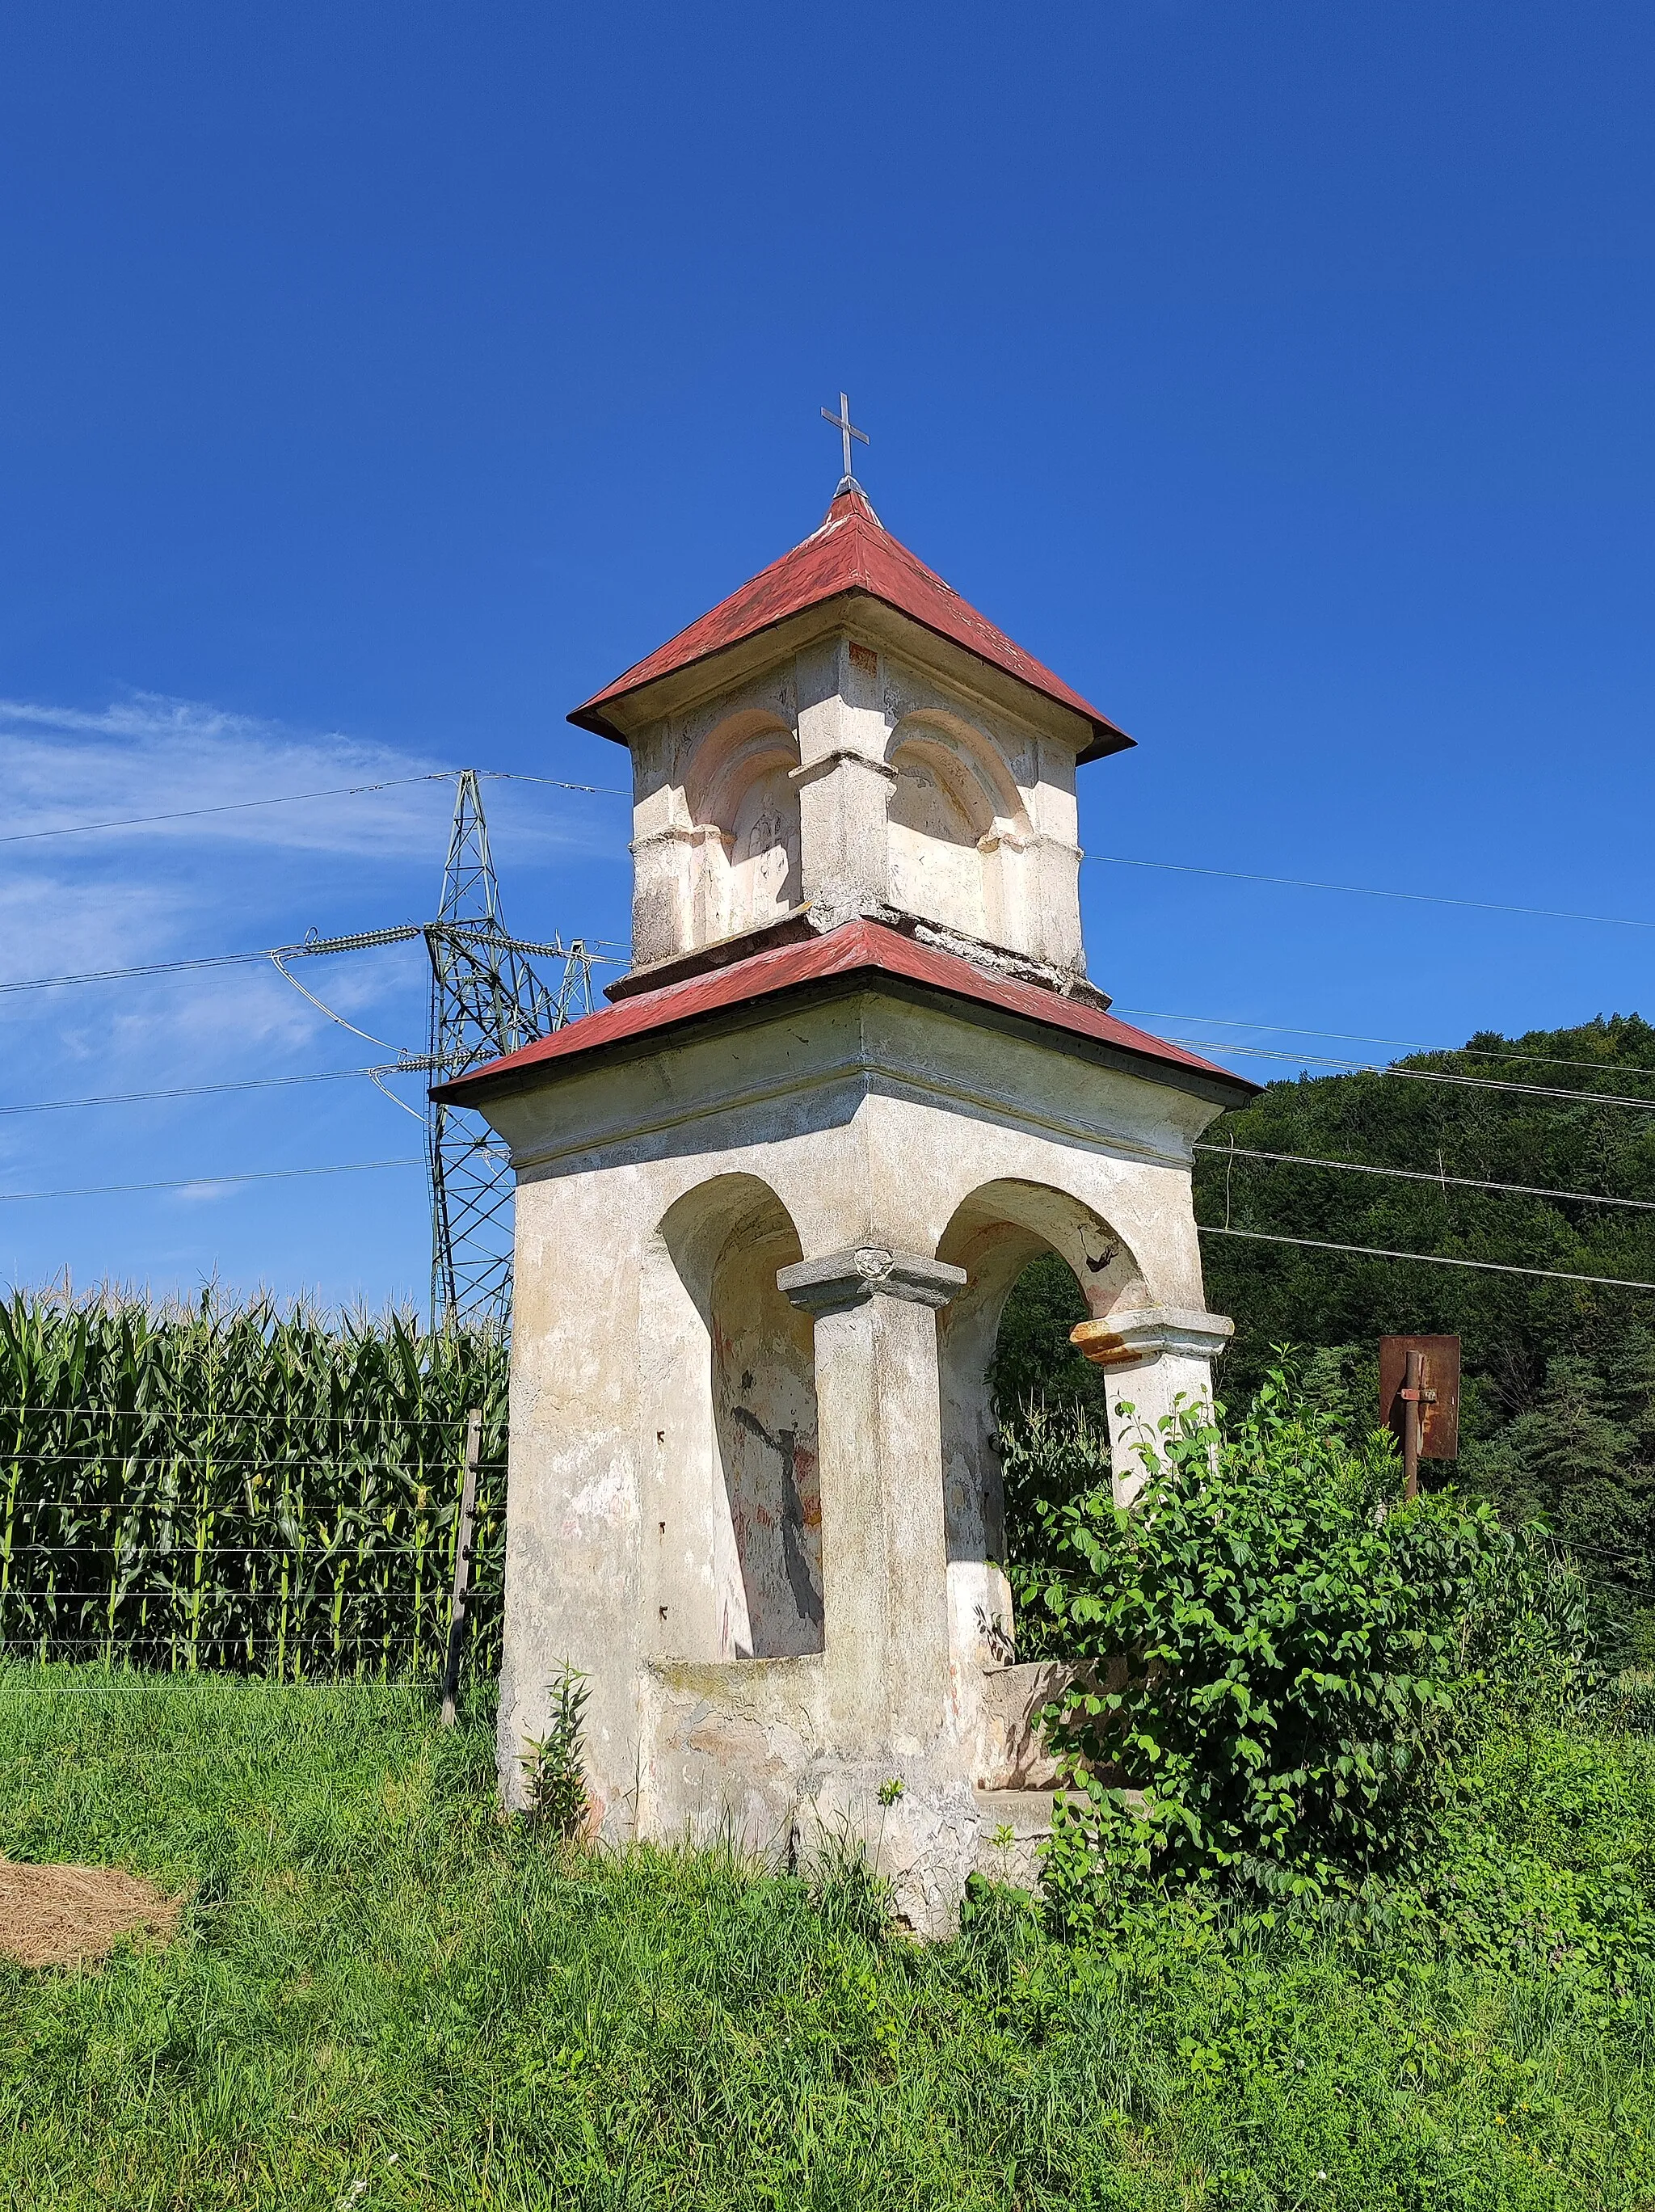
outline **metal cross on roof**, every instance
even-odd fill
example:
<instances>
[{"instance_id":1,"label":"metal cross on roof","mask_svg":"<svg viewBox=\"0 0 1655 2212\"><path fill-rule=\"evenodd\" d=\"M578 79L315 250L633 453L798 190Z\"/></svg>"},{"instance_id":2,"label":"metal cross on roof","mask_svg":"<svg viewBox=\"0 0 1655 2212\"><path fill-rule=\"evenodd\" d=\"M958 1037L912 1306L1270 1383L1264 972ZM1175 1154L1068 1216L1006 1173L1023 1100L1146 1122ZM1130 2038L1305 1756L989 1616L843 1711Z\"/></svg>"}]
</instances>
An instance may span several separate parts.
<instances>
[{"instance_id":1,"label":"metal cross on roof","mask_svg":"<svg viewBox=\"0 0 1655 2212\"><path fill-rule=\"evenodd\" d=\"M852 478L852 442L853 439L867 445L870 441L867 434L852 424L847 395L842 391L840 396L840 413L836 415L824 408L821 410L821 416L840 431L843 448L843 473L846 479Z\"/></svg>"}]
</instances>

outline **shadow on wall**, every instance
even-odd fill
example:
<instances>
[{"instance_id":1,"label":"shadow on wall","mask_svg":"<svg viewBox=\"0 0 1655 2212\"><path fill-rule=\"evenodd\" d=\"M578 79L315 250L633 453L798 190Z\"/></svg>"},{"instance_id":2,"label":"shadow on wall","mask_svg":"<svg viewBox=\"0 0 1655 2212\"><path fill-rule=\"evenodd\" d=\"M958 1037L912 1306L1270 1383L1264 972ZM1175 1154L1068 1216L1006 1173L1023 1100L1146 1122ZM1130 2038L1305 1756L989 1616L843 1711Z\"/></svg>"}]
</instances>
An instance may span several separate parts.
<instances>
[{"instance_id":1,"label":"shadow on wall","mask_svg":"<svg viewBox=\"0 0 1655 2212\"><path fill-rule=\"evenodd\" d=\"M813 1323L776 1288L777 1272L803 1257L797 1233L781 1200L756 1177L721 1176L679 1200L661 1226L676 1270L699 1323L699 1343L682 1347L682 1390L693 1402L681 1406L675 1467L692 1493L676 1501L682 1535L669 1556L706 1558L714 1591L713 1617L706 1638L673 1640L685 1656L763 1658L796 1656L823 1650L821 1541Z\"/></svg>"},{"instance_id":2,"label":"shadow on wall","mask_svg":"<svg viewBox=\"0 0 1655 2212\"><path fill-rule=\"evenodd\" d=\"M960 1205L939 1243L937 1257L967 1268L967 1285L937 1316L945 1520L953 1631L957 1655L990 1668L1004 1664L1015 1637L1009 1585L997 1564L1007 1557L1003 1482L991 1373L1005 1304L1018 1278L1035 1259L1055 1254L1071 1270L1091 1317L1148 1302L1141 1271L1123 1237L1082 1202L1047 1186L1006 1179L983 1186Z\"/></svg>"},{"instance_id":3,"label":"shadow on wall","mask_svg":"<svg viewBox=\"0 0 1655 2212\"><path fill-rule=\"evenodd\" d=\"M699 751L686 787L686 803L700 837L699 918L704 939L726 937L765 925L798 903L801 897L801 804L792 773L799 763L795 735L772 716L751 710L733 715L709 736Z\"/></svg>"}]
</instances>

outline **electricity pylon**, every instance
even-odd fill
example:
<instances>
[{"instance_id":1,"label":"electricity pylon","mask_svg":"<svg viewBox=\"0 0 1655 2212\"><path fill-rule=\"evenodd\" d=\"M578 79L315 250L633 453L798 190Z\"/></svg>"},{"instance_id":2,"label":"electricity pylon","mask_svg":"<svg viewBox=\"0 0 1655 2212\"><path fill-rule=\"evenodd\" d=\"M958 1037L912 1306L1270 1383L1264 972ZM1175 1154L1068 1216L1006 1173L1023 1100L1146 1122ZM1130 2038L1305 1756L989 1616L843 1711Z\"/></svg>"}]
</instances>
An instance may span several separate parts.
<instances>
[{"instance_id":1,"label":"electricity pylon","mask_svg":"<svg viewBox=\"0 0 1655 2212\"><path fill-rule=\"evenodd\" d=\"M476 773L460 774L438 917L422 929L431 965L428 1066L444 1082L559 1029L577 1014L591 1011L591 963L581 939L537 944L514 939L505 930ZM514 1176L508 1156L476 1112L433 1101L427 1122L433 1235L432 1307L434 1322L508 1325L511 1316ZM562 963L555 988L540 979L529 956Z\"/></svg>"},{"instance_id":2,"label":"electricity pylon","mask_svg":"<svg viewBox=\"0 0 1655 2212\"><path fill-rule=\"evenodd\" d=\"M460 773L438 918L433 921L324 939L312 931L303 942L270 953L277 969L330 1018L354 1029L300 983L284 963L290 958L353 951L424 938L431 965L428 1046L426 1054L400 1054L395 1066L367 1071L377 1083L382 1074L426 1073L444 1082L559 1029L578 1014L591 1012L591 959L583 939L534 943L512 938L504 926L476 770ZM509 1328L512 1300L514 1178L508 1155L475 1112L431 1101L426 1116L432 1227L432 1316L434 1326L461 1322ZM562 963L555 989L541 980L529 957Z\"/></svg>"}]
</instances>

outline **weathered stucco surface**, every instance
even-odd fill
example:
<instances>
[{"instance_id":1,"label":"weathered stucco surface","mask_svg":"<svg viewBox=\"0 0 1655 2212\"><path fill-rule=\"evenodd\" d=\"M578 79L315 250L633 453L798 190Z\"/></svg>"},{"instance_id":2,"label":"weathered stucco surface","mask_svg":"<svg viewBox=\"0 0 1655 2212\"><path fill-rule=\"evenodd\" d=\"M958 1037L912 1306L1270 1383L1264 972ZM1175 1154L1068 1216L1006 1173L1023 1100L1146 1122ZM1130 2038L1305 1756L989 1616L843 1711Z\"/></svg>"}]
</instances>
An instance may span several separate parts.
<instances>
[{"instance_id":1,"label":"weathered stucco surface","mask_svg":"<svg viewBox=\"0 0 1655 2212\"><path fill-rule=\"evenodd\" d=\"M591 1677L587 1764L605 1836L723 1837L790 1859L864 1842L916 1929L951 1926L963 1881L1004 1830L1011 1873L1032 1877L1052 1771L1032 1737L1052 1677L1015 1663L1000 1468L986 1376L1006 1296L1032 1258L1057 1251L1073 1270L1093 1320L1082 1350L1119 1382L1111 1425L1119 1498L1141 1480L1132 1436L1201 1392L1228 1324L1206 1315L1190 1194L1191 1146L1217 1109L1223 1086L1124 1053L885 977L779 995L555 1061L485 1106L518 1170L500 1776L514 1796L524 1739L544 1733L551 1676L571 1665ZM628 743L634 778L634 996L698 967L736 964L749 932L815 931L869 915L994 972L1091 1000L1080 925L1076 766L1100 737L1085 702L951 633L858 587L603 697L604 731Z\"/></svg>"},{"instance_id":2,"label":"weathered stucco surface","mask_svg":"<svg viewBox=\"0 0 1655 2212\"><path fill-rule=\"evenodd\" d=\"M870 605L858 630L836 627L737 677L715 662L701 674L701 692L634 732L634 957L641 967L765 925L802 904L842 913L890 907L1032 961L1058 975L1084 975L1077 891L1076 756L1092 734L1077 719L1029 692L1018 712L961 677L960 655L909 624L894 642L888 617Z\"/></svg>"},{"instance_id":3,"label":"weathered stucco surface","mask_svg":"<svg viewBox=\"0 0 1655 2212\"><path fill-rule=\"evenodd\" d=\"M591 1676L588 1762L605 1836L731 1835L753 1849L806 1857L826 1839L865 1839L917 1928L945 1927L997 1813L984 1790L1029 1784L1027 1698L1019 1744L1005 1659L1016 1629L997 1556L1003 1521L985 1370L1006 1294L1031 1256L1055 1249L1071 1265L1094 1318L1166 1310L1202 1319L1202 1275L1189 1195L1191 1144L1216 1109L1205 1098L873 986L819 1001L758 1007L718 1035L656 1037L634 1057L581 1065L490 1105L519 1168L501 1775L512 1793L524 1738L544 1733L550 1677L566 1663ZM1175 1389L1204 1383L1204 1361L1152 1354L1127 1379L1141 1415L1167 1410Z\"/></svg>"}]
</instances>

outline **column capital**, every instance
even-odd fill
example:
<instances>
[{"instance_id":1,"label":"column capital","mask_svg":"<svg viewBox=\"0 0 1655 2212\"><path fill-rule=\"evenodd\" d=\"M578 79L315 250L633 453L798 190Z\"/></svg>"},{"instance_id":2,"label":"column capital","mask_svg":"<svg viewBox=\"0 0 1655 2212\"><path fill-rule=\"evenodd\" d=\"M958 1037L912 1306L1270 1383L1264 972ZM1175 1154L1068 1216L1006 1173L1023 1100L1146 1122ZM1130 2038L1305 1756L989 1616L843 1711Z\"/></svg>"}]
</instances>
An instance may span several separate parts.
<instances>
[{"instance_id":1,"label":"column capital","mask_svg":"<svg viewBox=\"0 0 1655 2212\"><path fill-rule=\"evenodd\" d=\"M630 842L628 849L634 858L654 848L664 846L704 846L715 842L729 842L728 835L716 823L669 823L664 826L646 831Z\"/></svg>"},{"instance_id":2,"label":"column capital","mask_svg":"<svg viewBox=\"0 0 1655 2212\"><path fill-rule=\"evenodd\" d=\"M789 771L790 781L801 787L812 783L848 764L865 769L892 787L898 781L898 771L882 758L869 755L853 747L840 746Z\"/></svg>"},{"instance_id":3,"label":"column capital","mask_svg":"<svg viewBox=\"0 0 1655 2212\"><path fill-rule=\"evenodd\" d=\"M864 1304L876 1294L937 1309L947 1304L967 1283L967 1271L956 1266L870 1243L831 1255L804 1261L778 1271L777 1285L795 1307L813 1316Z\"/></svg>"},{"instance_id":4,"label":"column capital","mask_svg":"<svg viewBox=\"0 0 1655 2212\"><path fill-rule=\"evenodd\" d=\"M1110 1371L1124 1371L1150 1366L1165 1356L1210 1361L1221 1352L1234 1330L1231 1318L1199 1310L1155 1306L1123 1310L1078 1324L1070 1333L1070 1340L1089 1363Z\"/></svg>"}]
</instances>

